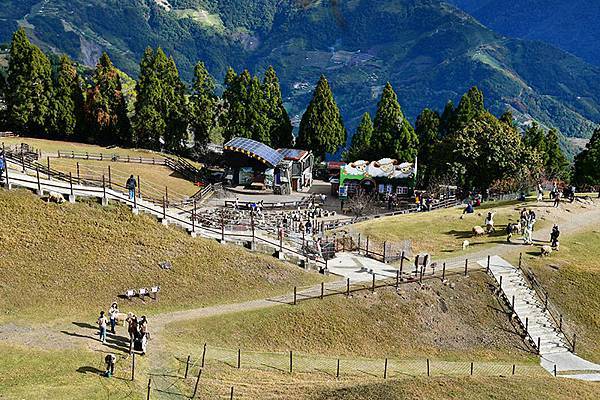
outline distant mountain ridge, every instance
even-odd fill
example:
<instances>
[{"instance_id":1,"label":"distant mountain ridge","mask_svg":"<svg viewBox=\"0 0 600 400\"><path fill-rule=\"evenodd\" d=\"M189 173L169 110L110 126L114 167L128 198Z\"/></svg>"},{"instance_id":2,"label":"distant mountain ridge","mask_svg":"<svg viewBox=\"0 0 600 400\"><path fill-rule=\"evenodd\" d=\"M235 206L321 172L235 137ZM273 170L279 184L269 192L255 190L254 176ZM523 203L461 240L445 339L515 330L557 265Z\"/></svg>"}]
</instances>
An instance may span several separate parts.
<instances>
[{"instance_id":1,"label":"distant mountain ridge","mask_svg":"<svg viewBox=\"0 0 600 400\"><path fill-rule=\"evenodd\" d=\"M446 0L468 12L490 28L504 35L531 40L538 40L546 42L580 57L590 63L600 66L600 2L596 0L521 0L517 1L497 0Z\"/></svg>"},{"instance_id":2,"label":"distant mountain ridge","mask_svg":"<svg viewBox=\"0 0 600 400\"><path fill-rule=\"evenodd\" d=\"M442 110L447 100L456 100L473 85L478 85L485 93L487 106L497 115L510 108L522 124L534 118L547 125L553 125L569 136L588 137L600 119L600 69L550 45L504 37L485 27L467 13L439 0L355 0L347 3L337 0L112 0L5 0L8 6L0 10L0 19L8 22L0 32L0 41L8 41L13 28L24 24L35 42L50 50L64 52L89 65L94 63L101 51L107 51L118 66L133 77L137 77L137 64L146 46L161 46L174 57L184 78L190 80L194 63L203 59L218 82L222 82L226 68L231 65L238 71L246 67L254 72L262 72L272 63L280 78L287 108L293 120L298 121L309 100L312 89L322 73L327 76L348 127L352 131L362 113L375 110L378 97L387 80L394 85L406 116L413 122L424 106Z\"/></svg>"}]
</instances>

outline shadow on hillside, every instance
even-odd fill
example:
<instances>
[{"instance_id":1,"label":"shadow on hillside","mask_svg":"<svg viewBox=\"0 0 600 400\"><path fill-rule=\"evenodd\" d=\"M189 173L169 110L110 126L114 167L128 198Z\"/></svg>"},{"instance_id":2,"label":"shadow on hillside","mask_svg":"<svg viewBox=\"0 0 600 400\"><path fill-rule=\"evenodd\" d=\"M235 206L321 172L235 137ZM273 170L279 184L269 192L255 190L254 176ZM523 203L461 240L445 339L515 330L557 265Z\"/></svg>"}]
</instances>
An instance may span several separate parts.
<instances>
[{"instance_id":1,"label":"shadow on hillside","mask_svg":"<svg viewBox=\"0 0 600 400\"><path fill-rule=\"evenodd\" d=\"M494 232L480 236L475 236L471 230L465 231L451 230L444 233L447 235L452 235L457 239L461 239L482 238L487 236L495 238L502 237L506 236L506 226L498 226Z\"/></svg>"},{"instance_id":2,"label":"shadow on hillside","mask_svg":"<svg viewBox=\"0 0 600 400\"><path fill-rule=\"evenodd\" d=\"M97 330L98 328L98 326L97 325L93 325L89 323L85 322L73 322L71 323L81 328L85 328Z\"/></svg>"}]
</instances>

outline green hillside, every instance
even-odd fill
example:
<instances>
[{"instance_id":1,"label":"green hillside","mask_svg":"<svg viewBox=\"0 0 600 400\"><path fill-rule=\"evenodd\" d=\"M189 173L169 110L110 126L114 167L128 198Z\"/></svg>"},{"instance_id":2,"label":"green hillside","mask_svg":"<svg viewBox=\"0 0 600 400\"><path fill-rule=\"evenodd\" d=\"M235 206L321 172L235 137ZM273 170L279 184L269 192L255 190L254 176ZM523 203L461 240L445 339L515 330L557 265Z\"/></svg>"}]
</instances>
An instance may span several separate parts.
<instances>
[{"instance_id":1,"label":"green hillside","mask_svg":"<svg viewBox=\"0 0 600 400\"><path fill-rule=\"evenodd\" d=\"M522 123L534 118L548 125L555 125L568 136L589 137L593 124L600 122L600 69L546 44L504 38L483 26L467 14L439 0L355 0L350 2L297 0L160 0L88 0L26 1L6 0L9 6L0 10L0 19L8 22L0 33L0 42L9 40L10 32L18 23L27 27L34 40L51 50L64 52L89 65L94 65L102 50L106 50L119 67L133 76L137 76L137 64L145 47L160 45L174 56L184 77L190 81L194 63L199 59L204 60L212 74L222 81L226 67L231 65L238 70L247 67L259 73L273 63L282 81L282 88L291 117L298 120L307 105L311 90L321 74L326 74L348 125L353 128L362 112L374 109L377 97L388 79L394 85L406 113L412 121L424 106L442 108L448 99L455 100L475 83L485 92L492 112L499 113L510 107Z\"/></svg>"}]
</instances>

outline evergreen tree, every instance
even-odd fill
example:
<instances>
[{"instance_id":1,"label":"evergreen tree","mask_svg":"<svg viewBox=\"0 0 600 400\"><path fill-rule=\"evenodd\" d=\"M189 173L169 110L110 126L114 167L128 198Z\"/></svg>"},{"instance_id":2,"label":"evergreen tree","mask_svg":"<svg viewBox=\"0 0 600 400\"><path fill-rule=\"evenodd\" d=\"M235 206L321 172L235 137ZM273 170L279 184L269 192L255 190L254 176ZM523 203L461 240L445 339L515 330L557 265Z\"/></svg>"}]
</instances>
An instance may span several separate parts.
<instances>
[{"instance_id":1,"label":"evergreen tree","mask_svg":"<svg viewBox=\"0 0 600 400\"><path fill-rule=\"evenodd\" d=\"M192 116L191 127L194 134L194 140L196 151L202 151L210 141L210 134L216 123L217 109L217 98L214 93L216 84L214 80L207 70L203 62L199 62L195 67L194 72L194 79L192 88L191 107Z\"/></svg>"},{"instance_id":2,"label":"evergreen tree","mask_svg":"<svg viewBox=\"0 0 600 400\"><path fill-rule=\"evenodd\" d=\"M371 156L371 140L373 132L373 124L369 113L367 112L363 114L361 122L352 138L350 147L348 151L345 155L346 162L351 162L359 160L369 160Z\"/></svg>"},{"instance_id":3,"label":"evergreen tree","mask_svg":"<svg viewBox=\"0 0 600 400\"><path fill-rule=\"evenodd\" d=\"M371 144L375 158L391 157L403 161L413 161L417 154L417 150L418 140L413 128L403 115L397 96L389 82L388 82L383 92L379 102L374 124L374 129Z\"/></svg>"},{"instance_id":4,"label":"evergreen tree","mask_svg":"<svg viewBox=\"0 0 600 400\"><path fill-rule=\"evenodd\" d=\"M273 67L271 65L265 73L263 84L263 89L266 106L267 114L269 121L269 127L271 146L278 148L288 148L293 146L294 137L293 136L293 128L287 112L283 104L283 102L279 80Z\"/></svg>"},{"instance_id":5,"label":"evergreen tree","mask_svg":"<svg viewBox=\"0 0 600 400\"><path fill-rule=\"evenodd\" d=\"M430 181L431 172L435 167L436 159L434 155L440 140L440 130L441 120L438 113L429 109L424 109L418 117L415 126L415 131L417 135L419 144L418 149L418 179L422 187L427 187Z\"/></svg>"},{"instance_id":6,"label":"evergreen tree","mask_svg":"<svg viewBox=\"0 0 600 400\"><path fill-rule=\"evenodd\" d=\"M240 75L236 75L232 69L229 69L226 76L225 81L226 88L223 96L228 111L224 115L224 130L223 134L226 141L234 137L241 137L250 138L271 146L270 126L267 114L267 108L261 84L257 77L253 77L246 69Z\"/></svg>"},{"instance_id":7,"label":"evergreen tree","mask_svg":"<svg viewBox=\"0 0 600 400\"><path fill-rule=\"evenodd\" d=\"M127 114L126 104L122 89L121 79L118 72L107 54L103 53L98 62L93 78L93 85L88 89L85 106L86 122L88 133L87 140L101 144L114 144L118 143L127 144L131 143L131 136L130 123Z\"/></svg>"},{"instance_id":8,"label":"evergreen tree","mask_svg":"<svg viewBox=\"0 0 600 400\"><path fill-rule=\"evenodd\" d=\"M574 178L574 183L580 187L591 186L596 186L599 191L600 184L600 128L597 128L594 132L590 140L583 151L575 157Z\"/></svg>"},{"instance_id":9,"label":"evergreen tree","mask_svg":"<svg viewBox=\"0 0 600 400\"><path fill-rule=\"evenodd\" d=\"M6 76L6 72L3 68L0 71L0 130L4 130L8 129L7 122L6 109L5 104L6 106L7 87Z\"/></svg>"},{"instance_id":10,"label":"evergreen tree","mask_svg":"<svg viewBox=\"0 0 600 400\"><path fill-rule=\"evenodd\" d=\"M167 57L163 50L159 48L155 51L147 48L140 63L140 74L136 88L137 89L136 114L134 122L134 126L138 142L142 146L157 150L162 150L161 141L163 141L165 149L177 153L183 151L183 142L187 137L187 101L185 97L185 87L181 80L174 60Z\"/></svg>"},{"instance_id":11,"label":"evergreen tree","mask_svg":"<svg viewBox=\"0 0 600 400\"><path fill-rule=\"evenodd\" d=\"M504 112L500 118L500 121L510 126L515 126L514 117L511 111L508 110Z\"/></svg>"},{"instance_id":12,"label":"evergreen tree","mask_svg":"<svg viewBox=\"0 0 600 400\"><path fill-rule=\"evenodd\" d=\"M9 123L15 131L31 134L46 134L51 112L52 90L51 67L50 61L37 46L31 44L23 28L19 28L13 35L10 51L10 60L7 81L7 93L6 97L7 115Z\"/></svg>"},{"instance_id":13,"label":"evergreen tree","mask_svg":"<svg viewBox=\"0 0 600 400\"><path fill-rule=\"evenodd\" d=\"M440 118L440 133L442 137L447 136L450 132L452 121L455 109L452 101L451 100L447 102L443 112Z\"/></svg>"},{"instance_id":14,"label":"evergreen tree","mask_svg":"<svg viewBox=\"0 0 600 400\"><path fill-rule=\"evenodd\" d=\"M161 81L162 77L158 74L163 73L167 60L166 56L162 50L158 49L155 54L154 50L147 47L140 62L140 72L136 86L136 90L137 94L135 106L135 113L133 124L137 145L141 147L157 150L161 150L161 145L160 140L166 129L166 123L161 112L161 104L163 95Z\"/></svg>"},{"instance_id":15,"label":"evergreen tree","mask_svg":"<svg viewBox=\"0 0 600 400\"><path fill-rule=\"evenodd\" d=\"M474 118L486 112L483 94L478 88L474 86L462 97L460 102L453 114L452 120L450 125L450 129L455 132L463 130Z\"/></svg>"},{"instance_id":16,"label":"evergreen tree","mask_svg":"<svg viewBox=\"0 0 600 400\"><path fill-rule=\"evenodd\" d=\"M81 86L81 80L73 63L68 56L64 55L60 57L57 74L55 79L53 109L50 129L53 136L67 138L73 138L81 132L83 128L83 114L84 101L83 92Z\"/></svg>"},{"instance_id":17,"label":"evergreen tree","mask_svg":"<svg viewBox=\"0 0 600 400\"><path fill-rule=\"evenodd\" d=\"M553 128L548 131L545 138L546 154L544 166L546 176L551 179L558 178L565 178L566 176L568 165L568 160L560 148L559 139L559 132Z\"/></svg>"},{"instance_id":18,"label":"evergreen tree","mask_svg":"<svg viewBox=\"0 0 600 400\"><path fill-rule=\"evenodd\" d=\"M162 94L166 94L163 106L165 110L166 130L164 136L166 150L176 153L181 153L185 148L185 143L188 138L188 107L186 95L186 89L184 83L182 82L174 60L171 56L167 61L166 70L163 79L164 88Z\"/></svg>"},{"instance_id":19,"label":"evergreen tree","mask_svg":"<svg viewBox=\"0 0 600 400\"><path fill-rule=\"evenodd\" d=\"M327 153L335 153L342 146L346 143L347 133L343 120L326 78L321 76L307 109L302 117L297 142L297 147L310 150L318 157L324 158Z\"/></svg>"},{"instance_id":20,"label":"evergreen tree","mask_svg":"<svg viewBox=\"0 0 600 400\"><path fill-rule=\"evenodd\" d=\"M548 161L548 156L546 148L546 139L544 130L540 127L538 123L534 121L531 126L526 129L523 137L523 141L526 146L536 151L542 159L544 165L546 165Z\"/></svg>"}]
</instances>

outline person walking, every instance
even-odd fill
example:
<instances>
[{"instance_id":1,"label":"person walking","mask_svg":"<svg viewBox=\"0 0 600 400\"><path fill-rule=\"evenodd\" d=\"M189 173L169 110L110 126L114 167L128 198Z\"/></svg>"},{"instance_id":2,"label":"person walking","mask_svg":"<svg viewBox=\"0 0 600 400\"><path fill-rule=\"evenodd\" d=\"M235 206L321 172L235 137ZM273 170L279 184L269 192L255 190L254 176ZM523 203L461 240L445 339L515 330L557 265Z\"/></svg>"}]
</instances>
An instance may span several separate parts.
<instances>
[{"instance_id":1,"label":"person walking","mask_svg":"<svg viewBox=\"0 0 600 400\"><path fill-rule=\"evenodd\" d=\"M148 336L148 323L146 317L147 316L142 316L138 324L138 329L141 340L142 355L146 355Z\"/></svg>"},{"instance_id":2,"label":"person walking","mask_svg":"<svg viewBox=\"0 0 600 400\"><path fill-rule=\"evenodd\" d=\"M116 302L113 302L109 310L108 315L109 313L109 318L111 329L111 333L115 335L115 328L117 320L117 316L119 312L118 306Z\"/></svg>"},{"instance_id":3,"label":"person walking","mask_svg":"<svg viewBox=\"0 0 600 400\"><path fill-rule=\"evenodd\" d=\"M100 339L104 345L106 342L106 334L107 324L108 322L106 317L104 311L101 311L97 322L99 327L99 335Z\"/></svg>"},{"instance_id":4,"label":"person walking","mask_svg":"<svg viewBox=\"0 0 600 400\"><path fill-rule=\"evenodd\" d=\"M138 330L138 324L137 317L133 314L130 312L127 317L126 321L128 324L128 332L130 340L129 353L130 354L132 353L133 349L134 341L136 337Z\"/></svg>"},{"instance_id":5,"label":"person walking","mask_svg":"<svg viewBox=\"0 0 600 400\"><path fill-rule=\"evenodd\" d=\"M541 183L539 183L537 187L537 201L538 203L543 201L543 188Z\"/></svg>"},{"instance_id":6,"label":"person walking","mask_svg":"<svg viewBox=\"0 0 600 400\"><path fill-rule=\"evenodd\" d=\"M554 203L553 207L555 208L559 208L560 203L561 199L561 192L557 190L554 195Z\"/></svg>"},{"instance_id":7,"label":"person walking","mask_svg":"<svg viewBox=\"0 0 600 400\"><path fill-rule=\"evenodd\" d=\"M136 187L137 187L137 182L133 175L131 175L127 181L126 184L126 188L128 189L129 193L129 198L132 202L134 200Z\"/></svg>"},{"instance_id":8,"label":"person walking","mask_svg":"<svg viewBox=\"0 0 600 400\"><path fill-rule=\"evenodd\" d=\"M560 250L559 249L559 239L560 233L559 226L555 224L552 229L550 237L551 241L551 247L556 251Z\"/></svg>"}]
</instances>

